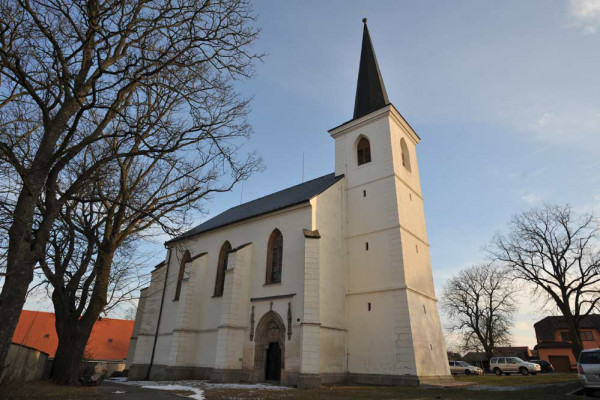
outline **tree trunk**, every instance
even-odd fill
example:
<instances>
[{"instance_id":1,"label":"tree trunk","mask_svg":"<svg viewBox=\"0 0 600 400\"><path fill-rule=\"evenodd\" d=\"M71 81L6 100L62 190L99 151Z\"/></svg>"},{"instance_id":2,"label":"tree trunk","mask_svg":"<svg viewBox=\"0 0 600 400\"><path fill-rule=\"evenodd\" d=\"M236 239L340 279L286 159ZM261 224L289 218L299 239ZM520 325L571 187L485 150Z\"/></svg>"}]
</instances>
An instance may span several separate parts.
<instances>
[{"instance_id":1,"label":"tree trunk","mask_svg":"<svg viewBox=\"0 0 600 400\"><path fill-rule=\"evenodd\" d=\"M0 297L0 347L0 377L4 369L5 362L12 339L15 330L26 298L28 288L33 279L33 272L36 261L34 251L32 247L32 229L36 200L41 191L41 186L30 185L22 188L15 208L13 222L9 230L9 243L6 264L6 275Z\"/></svg>"},{"instance_id":2,"label":"tree trunk","mask_svg":"<svg viewBox=\"0 0 600 400\"><path fill-rule=\"evenodd\" d=\"M34 264L25 256L21 257L16 257L12 264L7 263L7 274L2 291L0 295L0 335L0 376L2 376L4 370L5 362L12 340L26 297L28 287L33 278L33 268ZM19 268L15 268L15 263L19 264L19 260L23 260Z\"/></svg>"},{"instance_id":3,"label":"tree trunk","mask_svg":"<svg viewBox=\"0 0 600 400\"><path fill-rule=\"evenodd\" d=\"M575 359L578 360L580 354L583 349L583 345L581 339L580 340L579 324L575 317L571 315L565 315L564 318L566 319L569 330L569 334L571 341L571 346Z\"/></svg>"},{"instance_id":4,"label":"tree trunk","mask_svg":"<svg viewBox=\"0 0 600 400\"><path fill-rule=\"evenodd\" d=\"M51 377L56 383L66 385L80 385L79 381L80 371L86 345L92 329L87 327L80 321L65 325L59 337L59 343L53 363Z\"/></svg>"},{"instance_id":5,"label":"tree trunk","mask_svg":"<svg viewBox=\"0 0 600 400\"><path fill-rule=\"evenodd\" d=\"M52 378L57 384L72 385L79 385L79 370L84 354L85 348L91 334L94 325L107 303L108 284L112 262L116 245L111 244L99 250L95 265L96 277L88 306L83 316L79 317L75 304L71 304L66 294L57 288L52 295L56 314L56 326L59 339L59 343L52 369Z\"/></svg>"}]
</instances>

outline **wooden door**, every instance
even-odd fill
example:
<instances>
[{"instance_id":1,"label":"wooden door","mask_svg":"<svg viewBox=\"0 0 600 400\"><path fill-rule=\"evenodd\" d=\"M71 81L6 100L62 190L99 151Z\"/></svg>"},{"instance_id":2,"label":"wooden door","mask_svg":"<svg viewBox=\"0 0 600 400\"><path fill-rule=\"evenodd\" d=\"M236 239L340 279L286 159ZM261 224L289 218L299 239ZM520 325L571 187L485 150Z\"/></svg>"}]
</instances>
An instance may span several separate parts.
<instances>
[{"instance_id":1,"label":"wooden door","mask_svg":"<svg viewBox=\"0 0 600 400\"><path fill-rule=\"evenodd\" d=\"M281 350L278 342L270 342L267 351L266 360L265 379L268 381L280 381L281 371Z\"/></svg>"},{"instance_id":2,"label":"wooden door","mask_svg":"<svg viewBox=\"0 0 600 400\"><path fill-rule=\"evenodd\" d=\"M570 360L568 356L549 356L549 361L553 366L555 371L558 372L570 372L571 370L571 364Z\"/></svg>"}]
</instances>

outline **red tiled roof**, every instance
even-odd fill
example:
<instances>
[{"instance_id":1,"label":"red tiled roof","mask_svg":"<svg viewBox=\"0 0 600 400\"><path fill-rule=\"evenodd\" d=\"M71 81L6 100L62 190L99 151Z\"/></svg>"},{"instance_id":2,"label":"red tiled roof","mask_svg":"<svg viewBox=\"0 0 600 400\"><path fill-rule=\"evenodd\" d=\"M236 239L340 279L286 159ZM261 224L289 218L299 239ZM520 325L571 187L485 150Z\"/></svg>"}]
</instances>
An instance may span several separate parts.
<instances>
[{"instance_id":1,"label":"red tiled roof","mask_svg":"<svg viewBox=\"0 0 600 400\"><path fill-rule=\"evenodd\" d=\"M125 320L104 318L95 323L84 353L85 358L96 360L121 360L126 359L134 324L134 320ZM23 310L20 316L12 341L19 344L34 348L49 354L50 359L54 357L59 342L55 328L55 313Z\"/></svg>"}]
</instances>

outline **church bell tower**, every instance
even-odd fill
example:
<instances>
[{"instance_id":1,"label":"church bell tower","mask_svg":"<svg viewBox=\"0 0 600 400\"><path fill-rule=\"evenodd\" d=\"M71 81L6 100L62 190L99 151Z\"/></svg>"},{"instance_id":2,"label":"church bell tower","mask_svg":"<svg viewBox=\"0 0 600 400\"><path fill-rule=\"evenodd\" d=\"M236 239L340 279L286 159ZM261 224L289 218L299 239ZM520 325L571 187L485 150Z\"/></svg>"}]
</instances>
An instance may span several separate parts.
<instances>
[{"instance_id":1,"label":"church bell tower","mask_svg":"<svg viewBox=\"0 0 600 400\"><path fill-rule=\"evenodd\" d=\"M365 18L353 119L329 131L335 142L335 174L345 176L346 184L345 200L347 216L345 234L348 264L347 302L348 308L348 371L350 380L365 383L398 384L418 384L451 379L434 289L416 151L420 138L388 99L371 40Z\"/></svg>"}]
</instances>

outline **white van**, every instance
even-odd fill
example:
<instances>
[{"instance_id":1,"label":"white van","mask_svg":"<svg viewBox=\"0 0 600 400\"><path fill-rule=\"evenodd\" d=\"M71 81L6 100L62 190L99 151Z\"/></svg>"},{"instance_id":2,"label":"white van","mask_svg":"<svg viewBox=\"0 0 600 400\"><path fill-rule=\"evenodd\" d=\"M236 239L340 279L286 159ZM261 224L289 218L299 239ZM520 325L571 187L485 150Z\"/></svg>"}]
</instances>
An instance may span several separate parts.
<instances>
[{"instance_id":1,"label":"white van","mask_svg":"<svg viewBox=\"0 0 600 400\"><path fill-rule=\"evenodd\" d=\"M580 353L578 364L578 375L586 395L593 395L593 391L600 390L600 349L590 349L584 350Z\"/></svg>"}]
</instances>

